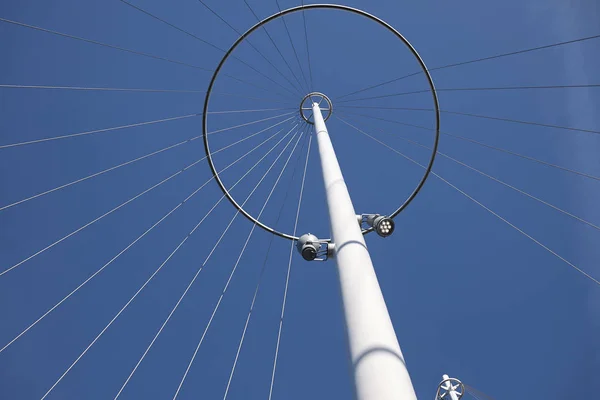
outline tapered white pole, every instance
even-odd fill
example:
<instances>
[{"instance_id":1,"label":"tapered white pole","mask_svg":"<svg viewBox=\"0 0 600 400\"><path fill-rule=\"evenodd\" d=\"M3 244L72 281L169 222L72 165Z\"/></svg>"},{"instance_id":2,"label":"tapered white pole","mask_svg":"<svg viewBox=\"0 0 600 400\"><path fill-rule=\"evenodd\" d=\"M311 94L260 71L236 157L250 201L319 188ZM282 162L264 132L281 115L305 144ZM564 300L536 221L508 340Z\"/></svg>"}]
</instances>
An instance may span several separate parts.
<instances>
[{"instance_id":1,"label":"tapered white pole","mask_svg":"<svg viewBox=\"0 0 600 400\"><path fill-rule=\"evenodd\" d=\"M357 400L414 400L416 397L392 323L360 228L357 222L356 214L339 166L319 105L313 102L312 108L330 219L332 238L335 248L335 258L337 265L351 359Z\"/></svg>"}]
</instances>

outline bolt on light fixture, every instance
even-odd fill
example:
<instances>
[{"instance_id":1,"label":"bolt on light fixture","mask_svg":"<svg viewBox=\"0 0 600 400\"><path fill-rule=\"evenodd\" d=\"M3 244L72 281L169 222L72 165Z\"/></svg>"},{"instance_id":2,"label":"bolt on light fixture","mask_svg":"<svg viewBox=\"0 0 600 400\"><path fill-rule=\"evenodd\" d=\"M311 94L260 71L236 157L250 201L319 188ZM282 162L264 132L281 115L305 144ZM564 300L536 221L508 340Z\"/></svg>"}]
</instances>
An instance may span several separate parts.
<instances>
[{"instance_id":1,"label":"bolt on light fixture","mask_svg":"<svg viewBox=\"0 0 600 400\"><path fill-rule=\"evenodd\" d=\"M356 217L360 225L366 224L367 226L372 227L379 236L384 237L388 237L394 232L395 228L395 224L392 218L378 214L363 214Z\"/></svg>"},{"instance_id":2,"label":"bolt on light fixture","mask_svg":"<svg viewBox=\"0 0 600 400\"><path fill-rule=\"evenodd\" d=\"M333 255L334 244L319 240L315 235L308 233L300 236L296 244L297 249L304 259L308 261L326 261L328 257Z\"/></svg>"}]
</instances>

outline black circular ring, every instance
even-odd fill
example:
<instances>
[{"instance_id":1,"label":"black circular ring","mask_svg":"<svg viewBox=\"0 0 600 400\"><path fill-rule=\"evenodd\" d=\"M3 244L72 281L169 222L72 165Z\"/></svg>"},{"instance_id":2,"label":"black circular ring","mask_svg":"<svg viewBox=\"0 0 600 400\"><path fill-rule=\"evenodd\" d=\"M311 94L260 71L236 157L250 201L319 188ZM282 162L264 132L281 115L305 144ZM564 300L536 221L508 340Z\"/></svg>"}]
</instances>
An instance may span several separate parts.
<instances>
[{"instance_id":1,"label":"black circular ring","mask_svg":"<svg viewBox=\"0 0 600 400\"><path fill-rule=\"evenodd\" d=\"M297 236L287 234L276 230L264 224L252 216L238 204L221 181L212 159L208 142L208 131L207 126L208 106L212 89L222 67L236 47L253 32L273 20L295 12L313 9L333 9L351 12L375 21L396 35L408 48L418 61L428 81L432 94L436 119L436 130L431 156L424 174L415 189L402 205L388 216L394 218L409 205L421 189L430 173L434 162L438 147L440 127L440 114L438 98L432 78L423 60L407 39L391 25L377 17L362 10L343 5L333 4L308 4L290 8L274 14L257 23L238 38L224 55L214 72L206 92L202 118L203 140L208 163L216 181L229 201L246 217L257 225L266 230L281 237L293 240L298 240ZM362 230L363 235L373 231L373 227Z\"/></svg>"}]
</instances>

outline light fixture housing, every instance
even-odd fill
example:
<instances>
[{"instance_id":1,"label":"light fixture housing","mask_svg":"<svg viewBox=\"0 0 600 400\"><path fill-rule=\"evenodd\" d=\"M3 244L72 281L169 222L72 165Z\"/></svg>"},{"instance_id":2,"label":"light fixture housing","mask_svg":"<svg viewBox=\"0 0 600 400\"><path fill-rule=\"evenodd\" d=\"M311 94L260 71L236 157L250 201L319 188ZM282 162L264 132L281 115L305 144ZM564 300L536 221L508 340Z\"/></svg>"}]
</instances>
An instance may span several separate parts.
<instances>
[{"instance_id":1,"label":"light fixture housing","mask_svg":"<svg viewBox=\"0 0 600 400\"><path fill-rule=\"evenodd\" d=\"M379 236L384 237L388 237L394 232L395 228L395 223L392 218L378 214L362 214L360 218L361 223L366 223L370 227L372 227Z\"/></svg>"},{"instance_id":2,"label":"light fixture housing","mask_svg":"<svg viewBox=\"0 0 600 400\"><path fill-rule=\"evenodd\" d=\"M297 250L306 261L326 261L333 253L334 245L320 240L315 235L308 233L300 236L296 244Z\"/></svg>"}]
</instances>

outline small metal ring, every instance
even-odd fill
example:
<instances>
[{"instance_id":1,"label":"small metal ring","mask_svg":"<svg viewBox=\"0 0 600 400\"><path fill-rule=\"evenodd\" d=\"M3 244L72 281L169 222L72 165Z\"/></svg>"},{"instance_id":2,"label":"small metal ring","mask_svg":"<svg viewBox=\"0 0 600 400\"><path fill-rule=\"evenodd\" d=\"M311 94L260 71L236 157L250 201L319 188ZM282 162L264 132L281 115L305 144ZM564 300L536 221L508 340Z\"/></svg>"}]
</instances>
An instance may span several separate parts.
<instances>
[{"instance_id":1,"label":"small metal ring","mask_svg":"<svg viewBox=\"0 0 600 400\"><path fill-rule=\"evenodd\" d=\"M434 108L436 119L435 137L430 159L423 176L414 190L401 206L388 216L393 218L406 208L415 197L421 189L430 173L436 156L439 141L440 129L440 112L437 94L432 78L424 62L416 50L404 36L388 23L377 17L360 9L338 4L306 4L287 9L274 14L264 19L253 26L238 38L224 55L214 72L207 89L204 103L202 119L203 140L208 163L216 181L225 195L238 211L258 226L278 236L292 240L298 240L299 237L275 230L256 219L240 206L231 195L220 178L212 159L208 142L208 131L207 127L208 107L212 89L222 67L232 53L243 40L256 30L271 21L289 14L305 10L316 9L332 9L346 11L365 17L385 27L404 43L418 61L430 87L434 103ZM375 230L371 227L362 231L363 235Z\"/></svg>"},{"instance_id":2,"label":"small metal ring","mask_svg":"<svg viewBox=\"0 0 600 400\"><path fill-rule=\"evenodd\" d=\"M309 120L310 117L306 117L303 111L304 110L303 106L305 101L310 98L312 100L312 96L319 96L326 101L329 107L328 112L324 118L324 121L327 121L331 117L333 110L333 105L331 101L328 96L320 92L311 92L305 96L300 103L299 111L302 118L309 124L314 125L314 123Z\"/></svg>"}]
</instances>

